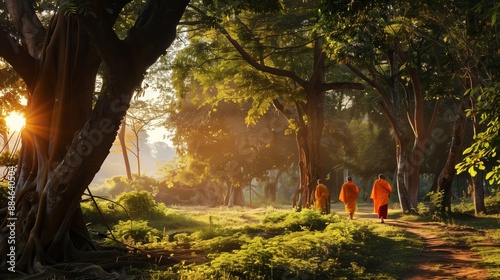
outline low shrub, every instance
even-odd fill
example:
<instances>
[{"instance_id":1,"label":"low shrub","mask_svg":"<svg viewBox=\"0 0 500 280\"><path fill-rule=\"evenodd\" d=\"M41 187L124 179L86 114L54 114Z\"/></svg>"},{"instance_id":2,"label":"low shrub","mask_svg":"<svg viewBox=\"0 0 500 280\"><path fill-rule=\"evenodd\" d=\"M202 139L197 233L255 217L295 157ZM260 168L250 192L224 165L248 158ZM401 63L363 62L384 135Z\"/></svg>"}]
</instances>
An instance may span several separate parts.
<instances>
[{"instance_id":1,"label":"low shrub","mask_svg":"<svg viewBox=\"0 0 500 280\"><path fill-rule=\"evenodd\" d=\"M156 242L162 239L161 232L158 230L150 226L147 221L143 220L135 221L128 220L126 221L119 221L119 223L113 227L113 236L123 243L132 245Z\"/></svg>"},{"instance_id":2,"label":"low shrub","mask_svg":"<svg viewBox=\"0 0 500 280\"><path fill-rule=\"evenodd\" d=\"M117 198L117 202L125 208L128 212L132 219L155 219L164 217L163 209L159 209L157 204L152 195L152 194L144 190L138 191L134 190L136 191L127 192L120 194Z\"/></svg>"},{"instance_id":3,"label":"low shrub","mask_svg":"<svg viewBox=\"0 0 500 280\"><path fill-rule=\"evenodd\" d=\"M488 214L500 214L500 190L497 190L493 189L491 195L485 198L485 206Z\"/></svg>"},{"instance_id":4,"label":"low shrub","mask_svg":"<svg viewBox=\"0 0 500 280\"><path fill-rule=\"evenodd\" d=\"M111 227L116 224L121 220L125 220L130 219L123 207L113 202L102 200L96 200L98 206L96 206L93 201L89 200L79 203L85 220L91 227L97 227L100 229L105 228L105 224L107 224ZM99 207L100 212L98 211L97 207Z\"/></svg>"}]
</instances>

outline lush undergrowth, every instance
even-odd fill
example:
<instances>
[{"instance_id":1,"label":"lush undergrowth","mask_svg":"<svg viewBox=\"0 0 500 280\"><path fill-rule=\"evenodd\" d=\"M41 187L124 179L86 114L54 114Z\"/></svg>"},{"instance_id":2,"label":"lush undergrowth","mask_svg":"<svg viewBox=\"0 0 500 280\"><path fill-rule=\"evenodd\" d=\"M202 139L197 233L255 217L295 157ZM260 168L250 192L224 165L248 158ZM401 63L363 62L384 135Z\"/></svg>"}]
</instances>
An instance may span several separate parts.
<instances>
[{"instance_id":1,"label":"lush undergrowth","mask_svg":"<svg viewBox=\"0 0 500 280\"><path fill-rule=\"evenodd\" d=\"M323 215L313 210L303 210L299 212L288 209L266 208L252 209L244 208L168 209L163 205L153 204L152 219L143 220L141 215L132 221L124 219L129 218L121 207L111 206L105 202L106 207L101 214L112 219L108 222L112 228L112 236L119 242L136 248L148 250L160 248L173 251L187 248L199 254L195 263L182 262L172 266L153 266L147 271L142 271L136 279L318 279L371 279L376 278L399 279L407 272L407 268L412 266L413 258L419 248L419 241L406 238L401 230L390 226L360 221L350 221L335 214ZM102 229L104 225L100 225L101 216L88 201L82 208L86 217L95 219L89 226ZM100 241L108 245L118 245L110 237Z\"/></svg>"},{"instance_id":2,"label":"lush undergrowth","mask_svg":"<svg viewBox=\"0 0 500 280\"><path fill-rule=\"evenodd\" d=\"M267 211L260 224L250 224L235 230L230 227L219 227L216 232L196 231L187 238L194 248L209 252L207 262L200 264L179 264L169 268L151 270L151 278L156 279L334 279L364 279L377 278L396 279L404 275L406 267L411 264L412 258L418 248L418 243L408 239L397 229L368 223L352 222L335 215L321 215L312 209L299 212L290 211ZM394 251L394 255L386 253Z\"/></svg>"},{"instance_id":3,"label":"lush undergrowth","mask_svg":"<svg viewBox=\"0 0 500 280\"><path fill-rule=\"evenodd\" d=\"M298 211L270 207L253 209L245 208L168 207L157 203L145 192L133 192L117 199L118 204L105 201L99 201L100 214L91 201L82 203L82 209L91 229L107 234L108 238L99 241L106 245L124 245L141 250L165 250L173 253L169 257L183 259L177 255L187 250L193 255L188 261L166 266L153 265L147 270L128 270L126 279L330 279L401 279L410 274L422 242L404 233L400 228L361 219L352 221L334 214L323 215L313 210ZM454 206L452 214L443 219L436 214L437 205L419 206L420 216L403 215L397 211L392 211L389 217L422 221L442 222L451 227L466 227L479 231L479 235L459 236L441 236L449 241L469 244L482 255L483 261L480 265L486 267L492 277L500 276L500 251L497 246L483 246L487 242L500 243L499 222L498 215L473 216L470 212L470 202L462 201ZM495 195L487 204L488 209L495 209L497 199ZM106 219L111 232L106 229L102 217Z\"/></svg>"}]
</instances>

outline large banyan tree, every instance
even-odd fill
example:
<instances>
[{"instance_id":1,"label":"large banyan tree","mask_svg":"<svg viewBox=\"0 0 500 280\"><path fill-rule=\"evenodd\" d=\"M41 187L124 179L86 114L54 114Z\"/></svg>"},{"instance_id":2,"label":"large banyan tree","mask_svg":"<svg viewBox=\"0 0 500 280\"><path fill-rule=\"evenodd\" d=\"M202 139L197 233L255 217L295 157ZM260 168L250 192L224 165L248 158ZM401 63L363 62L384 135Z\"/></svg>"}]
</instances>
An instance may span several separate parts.
<instances>
[{"instance_id":1,"label":"large banyan tree","mask_svg":"<svg viewBox=\"0 0 500 280\"><path fill-rule=\"evenodd\" d=\"M52 264L107 257L92 241L85 225L79 203L82 195L102 165L116 136L120 123L128 108L132 95L140 85L149 66L165 53L175 37L177 24L190 0L146 0L142 1L120 0L55 1L5 0L1 11L7 13L10 21L2 23L0 33L0 57L14 69L25 83L28 93L26 125L22 135L22 149L15 177L15 187L10 194L16 208L3 208L0 213L0 261L2 269L32 274L40 272ZM126 10L130 26L125 33L118 32L115 26L127 26L123 16ZM98 74L102 77L102 85L99 91L95 87Z\"/></svg>"}]
</instances>

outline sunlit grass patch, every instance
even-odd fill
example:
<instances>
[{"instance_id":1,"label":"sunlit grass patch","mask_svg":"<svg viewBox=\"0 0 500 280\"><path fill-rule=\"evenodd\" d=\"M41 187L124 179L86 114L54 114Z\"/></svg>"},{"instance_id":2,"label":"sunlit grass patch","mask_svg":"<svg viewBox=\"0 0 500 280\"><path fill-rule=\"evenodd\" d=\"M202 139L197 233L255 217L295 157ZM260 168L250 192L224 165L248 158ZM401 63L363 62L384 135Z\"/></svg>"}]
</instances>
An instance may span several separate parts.
<instances>
[{"instance_id":1,"label":"sunlit grass patch","mask_svg":"<svg viewBox=\"0 0 500 280\"><path fill-rule=\"evenodd\" d=\"M278 279L294 277L313 279L396 279L405 273L405 269L411 262L418 244L405 237L398 228L386 227L367 222L355 222L340 218L336 215L322 215L313 210L305 210L298 212L290 210L287 211L266 211L261 223L255 223L236 229L226 225L224 231L219 231L223 226L215 227L212 233L217 234L206 238L208 229L195 232L189 236L194 248L206 250L209 262L197 265L185 265L181 264L167 268L164 272L152 271L151 277L157 279ZM388 250L395 252L393 257L380 253ZM227 215L233 215L238 212L234 212Z\"/></svg>"}]
</instances>

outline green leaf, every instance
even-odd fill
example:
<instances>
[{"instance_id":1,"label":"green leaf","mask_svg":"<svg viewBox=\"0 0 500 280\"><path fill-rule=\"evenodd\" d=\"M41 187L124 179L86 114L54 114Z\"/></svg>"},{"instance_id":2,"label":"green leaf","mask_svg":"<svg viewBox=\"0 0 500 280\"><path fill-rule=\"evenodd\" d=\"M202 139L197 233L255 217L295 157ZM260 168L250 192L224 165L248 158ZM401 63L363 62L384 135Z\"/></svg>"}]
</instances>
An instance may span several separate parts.
<instances>
[{"instance_id":1,"label":"green leaf","mask_svg":"<svg viewBox=\"0 0 500 280\"><path fill-rule=\"evenodd\" d=\"M464 156L466 154L467 154L471 153L472 149L472 147L469 147L463 151Z\"/></svg>"},{"instance_id":2,"label":"green leaf","mask_svg":"<svg viewBox=\"0 0 500 280\"><path fill-rule=\"evenodd\" d=\"M469 166L468 173L473 177L474 177L478 174L477 173L472 165L470 168Z\"/></svg>"}]
</instances>

